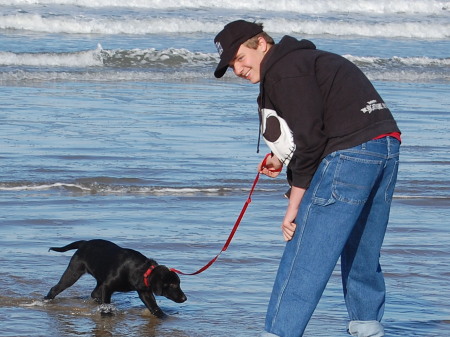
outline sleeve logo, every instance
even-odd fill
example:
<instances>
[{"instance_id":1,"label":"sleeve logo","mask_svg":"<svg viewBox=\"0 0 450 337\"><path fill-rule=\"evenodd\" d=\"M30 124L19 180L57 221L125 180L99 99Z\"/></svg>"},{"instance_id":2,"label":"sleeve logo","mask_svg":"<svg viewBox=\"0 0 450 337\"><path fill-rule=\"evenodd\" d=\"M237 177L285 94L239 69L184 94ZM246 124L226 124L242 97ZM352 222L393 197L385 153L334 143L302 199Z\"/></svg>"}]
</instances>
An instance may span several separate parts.
<instances>
[{"instance_id":1,"label":"sleeve logo","mask_svg":"<svg viewBox=\"0 0 450 337\"><path fill-rule=\"evenodd\" d=\"M378 100L370 100L372 101L368 101L366 107L360 110L364 113L368 113L369 114L375 111L379 110L388 109L387 105L384 103L380 103L376 101Z\"/></svg>"}]
</instances>

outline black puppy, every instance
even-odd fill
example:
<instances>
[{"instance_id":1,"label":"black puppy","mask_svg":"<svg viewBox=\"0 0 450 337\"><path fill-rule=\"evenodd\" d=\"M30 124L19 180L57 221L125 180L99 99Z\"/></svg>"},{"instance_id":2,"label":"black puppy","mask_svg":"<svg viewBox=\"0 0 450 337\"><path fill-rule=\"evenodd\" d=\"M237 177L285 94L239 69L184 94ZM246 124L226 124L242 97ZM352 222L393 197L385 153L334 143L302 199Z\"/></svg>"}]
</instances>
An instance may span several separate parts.
<instances>
[{"instance_id":1,"label":"black puppy","mask_svg":"<svg viewBox=\"0 0 450 337\"><path fill-rule=\"evenodd\" d=\"M60 248L54 247L49 249L58 252L65 252L69 250L78 249L73 255L67 268L58 283L50 289L44 299L52 299L60 293L75 283L83 274L88 273L97 280L97 284L90 296L101 303L109 304L113 292L122 292L137 291L140 298L153 315L163 319L165 315L156 302L154 295L163 296L177 303L181 303L188 300L180 287L180 280L177 274L173 271L151 259L149 259L139 252L131 249L122 248L112 242L104 240L95 240L85 241L77 241Z\"/></svg>"}]
</instances>

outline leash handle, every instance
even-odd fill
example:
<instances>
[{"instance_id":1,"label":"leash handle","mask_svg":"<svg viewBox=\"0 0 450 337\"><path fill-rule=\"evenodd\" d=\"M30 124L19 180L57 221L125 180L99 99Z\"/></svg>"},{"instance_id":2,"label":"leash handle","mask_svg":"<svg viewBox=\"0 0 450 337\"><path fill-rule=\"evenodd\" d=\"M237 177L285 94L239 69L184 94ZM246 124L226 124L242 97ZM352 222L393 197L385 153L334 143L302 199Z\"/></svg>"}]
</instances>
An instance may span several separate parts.
<instances>
[{"instance_id":1,"label":"leash handle","mask_svg":"<svg viewBox=\"0 0 450 337\"><path fill-rule=\"evenodd\" d=\"M218 258L222 252L226 251L234 236L245 213L248 207L251 202L251 198L260 176L260 172L258 172L255 178L247 199L231 231L227 240L219 253L205 265L201 268L195 272L191 273L185 273L172 267L171 270L179 274L184 275L195 275L199 274L209 268ZM268 153L263 160L262 167L264 167L268 157L272 155L271 153ZM272 170L272 172L280 172L281 169L277 170Z\"/></svg>"},{"instance_id":2,"label":"leash handle","mask_svg":"<svg viewBox=\"0 0 450 337\"><path fill-rule=\"evenodd\" d=\"M266 167L266 162L270 155L272 158L273 154L271 153L269 153L264 157L261 167L264 168ZM281 172L283 167L281 165L281 168L277 169L267 169L271 172Z\"/></svg>"}]
</instances>

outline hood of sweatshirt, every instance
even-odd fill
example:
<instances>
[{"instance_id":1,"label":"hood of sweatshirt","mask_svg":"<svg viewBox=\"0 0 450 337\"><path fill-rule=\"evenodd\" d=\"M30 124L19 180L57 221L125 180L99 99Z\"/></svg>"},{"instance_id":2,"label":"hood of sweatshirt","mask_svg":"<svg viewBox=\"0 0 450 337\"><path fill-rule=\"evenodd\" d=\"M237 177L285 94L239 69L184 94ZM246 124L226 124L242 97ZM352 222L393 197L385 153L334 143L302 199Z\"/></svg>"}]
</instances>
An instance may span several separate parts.
<instances>
[{"instance_id":1,"label":"hood of sweatshirt","mask_svg":"<svg viewBox=\"0 0 450 337\"><path fill-rule=\"evenodd\" d=\"M279 62L277 61L293 51L300 49L316 49L316 46L310 41L305 39L299 40L293 37L289 36L284 36L280 41L280 42L274 45L264 59L263 59L261 67L261 79L263 79L267 71L270 69L273 64Z\"/></svg>"}]
</instances>

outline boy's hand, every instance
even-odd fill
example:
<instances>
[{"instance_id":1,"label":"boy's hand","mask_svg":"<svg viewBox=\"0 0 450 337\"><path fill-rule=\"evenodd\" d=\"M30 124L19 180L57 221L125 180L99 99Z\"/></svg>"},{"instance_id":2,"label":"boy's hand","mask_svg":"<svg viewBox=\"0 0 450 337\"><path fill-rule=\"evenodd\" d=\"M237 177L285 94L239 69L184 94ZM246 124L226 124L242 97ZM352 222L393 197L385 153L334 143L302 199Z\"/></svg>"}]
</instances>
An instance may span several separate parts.
<instances>
[{"instance_id":1,"label":"boy's hand","mask_svg":"<svg viewBox=\"0 0 450 337\"><path fill-rule=\"evenodd\" d=\"M278 176L282 169L283 165L278 159L276 156L272 155L267 155L261 162L258 166L258 172L259 172L267 176L274 178Z\"/></svg>"}]
</instances>

